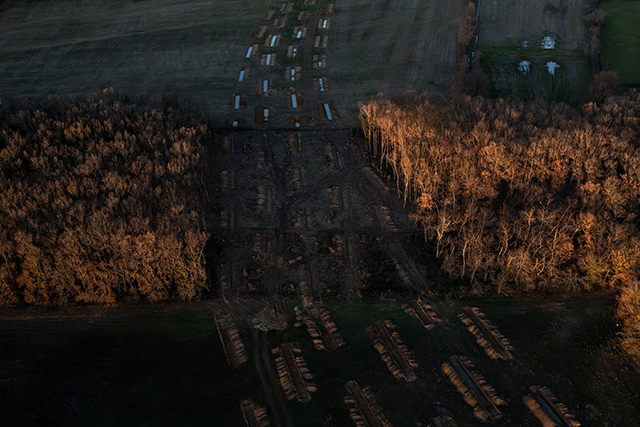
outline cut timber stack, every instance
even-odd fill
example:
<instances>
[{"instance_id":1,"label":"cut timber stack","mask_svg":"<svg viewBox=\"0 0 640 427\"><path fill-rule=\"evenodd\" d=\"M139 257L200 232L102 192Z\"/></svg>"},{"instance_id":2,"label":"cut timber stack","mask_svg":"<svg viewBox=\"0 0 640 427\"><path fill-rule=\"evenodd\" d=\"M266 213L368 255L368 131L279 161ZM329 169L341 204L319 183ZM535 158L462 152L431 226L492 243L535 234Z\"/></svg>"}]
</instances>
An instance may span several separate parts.
<instances>
[{"instance_id":1,"label":"cut timber stack","mask_svg":"<svg viewBox=\"0 0 640 427\"><path fill-rule=\"evenodd\" d=\"M241 404L241 408L245 422L247 427L271 427L265 408L258 406L254 405L253 401L249 399L242 402Z\"/></svg>"},{"instance_id":2,"label":"cut timber stack","mask_svg":"<svg viewBox=\"0 0 640 427\"><path fill-rule=\"evenodd\" d=\"M463 313L458 315L461 320L474 335L478 344L482 347L487 355L493 359L513 359L512 353L513 348L509 342L504 336L500 334L496 327L486 320L482 312L476 307L471 308L467 307L463 307Z\"/></svg>"},{"instance_id":3,"label":"cut timber stack","mask_svg":"<svg viewBox=\"0 0 640 427\"><path fill-rule=\"evenodd\" d=\"M388 320L384 322L378 321L367 328L368 335L372 340L376 349L380 354L382 359L387 365L388 368L394 376L399 379L403 378L409 382L415 381L416 377L412 369L417 367L417 363L413 359L413 355L402 342L397 332L390 333L388 329L394 329L395 325Z\"/></svg>"},{"instance_id":4,"label":"cut timber stack","mask_svg":"<svg viewBox=\"0 0 640 427\"><path fill-rule=\"evenodd\" d=\"M248 355L235 323L229 314L223 315L216 315L215 320L218 331L229 365L233 367L236 367L244 363L248 360Z\"/></svg>"},{"instance_id":5,"label":"cut timber stack","mask_svg":"<svg viewBox=\"0 0 640 427\"><path fill-rule=\"evenodd\" d=\"M307 326L308 332L312 338L316 349L321 350L335 350L346 343L338 332L336 326L330 316L330 311L324 306L317 307L314 303L306 307L308 314L302 318Z\"/></svg>"},{"instance_id":6,"label":"cut timber stack","mask_svg":"<svg viewBox=\"0 0 640 427\"><path fill-rule=\"evenodd\" d=\"M296 399L300 402L308 402L312 399L310 393L316 391L316 385L308 381L312 378L304 361L299 344L295 343L285 343L272 350L275 357L276 366L278 370L280 383L286 395L289 400Z\"/></svg>"},{"instance_id":7,"label":"cut timber stack","mask_svg":"<svg viewBox=\"0 0 640 427\"><path fill-rule=\"evenodd\" d=\"M436 325L434 324L441 321L433 310L431 305L425 301L419 300L403 304L403 308L407 314L411 314L417 317L426 329L431 329Z\"/></svg>"},{"instance_id":8,"label":"cut timber stack","mask_svg":"<svg viewBox=\"0 0 640 427\"><path fill-rule=\"evenodd\" d=\"M479 372L474 370L474 366L469 359L462 356L452 356L449 361L442 364L442 369L451 382L462 395L465 401L473 408L475 416L482 420L496 420L501 418L501 414L497 407L506 403L502 398L498 397L493 388L486 382L484 378Z\"/></svg>"},{"instance_id":9,"label":"cut timber stack","mask_svg":"<svg viewBox=\"0 0 640 427\"><path fill-rule=\"evenodd\" d=\"M350 415L357 427L391 427L391 423L387 420L379 406L376 403L373 396L367 388L361 389L357 382L351 381L345 385L346 391L345 402L349 410Z\"/></svg>"},{"instance_id":10,"label":"cut timber stack","mask_svg":"<svg viewBox=\"0 0 640 427\"><path fill-rule=\"evenodd\" d=\"M578 427L582 424L575 420L573 415L569 413L566 407L545 387L533 386L530 389L531 393L523 398L524 402L544 427Z\"/></svg>"}]
</instances>

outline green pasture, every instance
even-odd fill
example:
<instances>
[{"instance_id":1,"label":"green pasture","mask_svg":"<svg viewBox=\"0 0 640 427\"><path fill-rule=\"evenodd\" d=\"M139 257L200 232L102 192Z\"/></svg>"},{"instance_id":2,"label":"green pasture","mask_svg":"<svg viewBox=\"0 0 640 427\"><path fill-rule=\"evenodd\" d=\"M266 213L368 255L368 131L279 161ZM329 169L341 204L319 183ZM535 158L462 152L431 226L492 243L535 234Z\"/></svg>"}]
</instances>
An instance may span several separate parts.
<instances>
[{"instance_id":1,"label":"green pasture","mask_svg":"<svg viewBox=\"0 0 640 427\"><path fill-rule=\"evenodd\" d=\"M482 54L481 66L489 78L492 97L514 98L530 100L540 97L548 100L565 102L575 106L579 105L587 100L587 90L591 77L591 66L583 52L586 36L582 19L586 0L572 0L564 2L509 0L489 0L481 3L479 14L479 34L478 49ZM523 60L531 61L531 72L525 75L518 71L518 63ZM552 37L556 42L555 48L546 50L541 47L542 39L547 36ZM560 66L553 77L549 74L545 64L550 61L557 62Z\"/></svg>"},{"instance_id":2,"label":"green pasture","mask_svg":"<svg viewBox=\"0 0 640 427\"><path fill-rule=\"evenodd\" d=\"M477 425L471 410L443 374L440 365L452 355L467 355L487 380L508 403L501 408L504 417L491 425L524 427L539 425L521 401L531 384L547 386L585 426L633 426L640 415L640 372L619 349L611 306L613 299L607 295L561 299L483 298L452 299L432 298L434 308L443 321L431 330L424 329L417 319L404 312L399 299L329 300L325 302L346 344L335 352L316 351L304 327L293 327L295 300L287 300L289 326L283 331L269 333L271 348L282 342L298 341L317 388L310 403L288 402L294 426L353 426L343 399L345 383L351 379L371 388L377 400L394 425L426 424L434 416L450 413L462 425ZM187 305L103 308L89 308L61 313L32 308L16 318L16 309L0 310L0 424L16 426L54 425L61 426L181 426L243 426L239 403L249 397L262 404L267 403L253 363L251 329L240 331L249 349L249 361L236 370L229 369L214 325L214 313L222 307L211 302ZM418 382L410 383L393 379L364 330L376 320L392 320L402 341L416 354ZM515 349L513 361L495 361L488 358L457 317L464 305L479 307L510 341ZM256 312L258 302L246 301L245 313Z\"/></svg>"},{"instance_id":3,"label":"green pasture","mask_svg":"<svg viewBox=\"0 0 640 427\"><path fill-rule=\"evenodd\" d=\"M586 102L586 90L591 78L591 66L587 58L578 53L570 54L563 52L534 51L526 49L514 48L501 50L497 48L482 53L482 67L491 82L491 97L514 98L525 100L532 100L539 97L552 101L563 102L576 106ZM524 74L518 70L518 64L524 60L531 62L529 74ZM546 64L551 61L561 65L555 71L555 75L549 74Z\"/></svg>"},{"instance_id":4,"label":"green pasture","mask_svg":"<svg viewBox=\"0 0 640 427\"><path fill-rule=\"evenodd\" d=\"M617 71L621 83L640 83L640 1L621 1L619 2L605 2L598 6L605 11L605 25L603 30L602 47L602 60L604 70Z\"/></svg>"}]
</instances>

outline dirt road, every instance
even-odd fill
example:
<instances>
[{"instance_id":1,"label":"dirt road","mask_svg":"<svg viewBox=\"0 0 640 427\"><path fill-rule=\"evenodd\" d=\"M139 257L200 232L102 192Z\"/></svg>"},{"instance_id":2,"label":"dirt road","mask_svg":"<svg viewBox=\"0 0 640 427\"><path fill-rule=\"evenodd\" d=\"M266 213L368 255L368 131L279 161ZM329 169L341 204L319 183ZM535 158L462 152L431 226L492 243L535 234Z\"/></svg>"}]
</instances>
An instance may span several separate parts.
<instances>
[{"instance_id":1,"label":"dirt road","mask_svg":"<svg viewBox=\"0 0 640 427\"><path fill-rule=\"evenodd\" d=\"M330 129L299 131L236 131L226 136L236 145L216 154L218 170L211 172L220 176L233 176L234 182L213 189L216 214L211 217L217 233L225 238L224 266L218 276L230 279L221 281L222 295L227 299L243 296L267 296L286 295L293 290L313 301L321 301L323 295L354 297L359 291L362 248L362 243L369 235L377 238L380 247L394 262L407 287L425 289L426 285L423 272L405 251L398 238L405 233L421 232L409 218L392 185L380 178L363 159L360 149L352 141L347 132ZM292 134L296 145L286 143Z\"/></svg>"}]
</instances>

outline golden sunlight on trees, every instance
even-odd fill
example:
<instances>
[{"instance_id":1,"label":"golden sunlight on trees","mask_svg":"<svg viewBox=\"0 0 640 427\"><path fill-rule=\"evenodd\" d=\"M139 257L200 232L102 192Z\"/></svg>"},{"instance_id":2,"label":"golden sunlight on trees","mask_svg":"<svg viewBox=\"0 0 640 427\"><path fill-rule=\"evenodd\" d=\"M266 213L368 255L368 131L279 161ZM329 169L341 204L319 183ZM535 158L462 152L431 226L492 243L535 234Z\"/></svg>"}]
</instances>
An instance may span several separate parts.
<instances>
[{"instance_id":1,"label":"golden sunlight on trees","mask_svg":"<svg viewBox=\"0 0 640 427\"><path fill-rule=\"evenodd\" d=\"M70 302L111 304L119 301L144 299L150 301L170 299L190 300L198 296L205 282L203 251L207 236L197 212L197 167L201 148L200 141L207 131L204 127L181 127L175 116L164 112L162 105L137 105L126 102L112 90L107 90L82 100L52 96L40 106L0 104L0 215L3 224L0 228L0 305L21 302L40 305L64 305Z\"/></svg>"},{"instance_id":2,"label":"golden sunlight on trees","mask_svg":"<svg viewBox=\"0 0 640 427\"><path fill-rule=\"evenodd\" d=\"M452 276L468 278L477 291L503 293L537 291L562 293L623 286L630 281L637 266L640 240L636 224L640 198L640 95L633 95L610 99L602 105L586 104L581 112L563 104L553 104L539 100L527 103L464 97L399 101L377 100L361 106L361 119L365 132L381 161L394 171L399 191L405 200L415 202L415 217L434 244L442 269Z\"/></svg>"},{"instance_id":3,"label":"golden sunlight on trees","mask_svg":"<svg viewBox=\"0 0 640 427\"><path fill-rule=\"evenodd\" d=\"M618 298L617 316L621 320L623 328L622 332L620 333L622 345L628 353L636 359L640 363L640 282L634 280L623 289Z\"/></svg>"}]
</instances>

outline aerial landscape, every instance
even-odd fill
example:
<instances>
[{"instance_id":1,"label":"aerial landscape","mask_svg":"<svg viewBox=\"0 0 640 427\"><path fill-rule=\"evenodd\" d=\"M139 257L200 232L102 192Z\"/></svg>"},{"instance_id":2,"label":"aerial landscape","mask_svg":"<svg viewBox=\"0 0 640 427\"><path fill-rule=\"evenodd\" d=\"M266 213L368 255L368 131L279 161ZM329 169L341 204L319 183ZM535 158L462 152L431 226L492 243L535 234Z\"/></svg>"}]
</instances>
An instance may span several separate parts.
<instances>
[{"instance_id":1,"label":"aerial landscape","mask_svg":"<svg viewBox=\"0 0 640 427\"><path fill-rule=\"evenodd\" d=\"M0 426L219 426L272 427L640 426L640 17L640 1L525 0L3 0L0 9Z\"/></svg>"}]
</instances>

